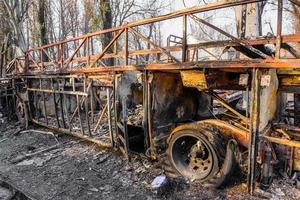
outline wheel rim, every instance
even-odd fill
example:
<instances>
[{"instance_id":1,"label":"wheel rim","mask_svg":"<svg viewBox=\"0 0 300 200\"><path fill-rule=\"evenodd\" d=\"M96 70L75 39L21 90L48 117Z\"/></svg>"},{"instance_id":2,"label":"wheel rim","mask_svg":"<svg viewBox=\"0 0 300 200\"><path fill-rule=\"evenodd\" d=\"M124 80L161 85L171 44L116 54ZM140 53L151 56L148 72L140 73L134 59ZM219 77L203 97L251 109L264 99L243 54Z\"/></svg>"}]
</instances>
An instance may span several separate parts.
<instances>
[{"instance_id":1,"label":"wheel rim","mask_svg":"<svg viewBox=\"0 0 300 200\"><path fill-rule=\"evenodd\" d=\"M192 180L204 180L210 176L215 171L218 161L214 150L211 145L206 138L194 135L195 134L185 134L175 139L171 144L171 157L173 164L179 173L188 178Z\"/></svg>"}]
</instances>

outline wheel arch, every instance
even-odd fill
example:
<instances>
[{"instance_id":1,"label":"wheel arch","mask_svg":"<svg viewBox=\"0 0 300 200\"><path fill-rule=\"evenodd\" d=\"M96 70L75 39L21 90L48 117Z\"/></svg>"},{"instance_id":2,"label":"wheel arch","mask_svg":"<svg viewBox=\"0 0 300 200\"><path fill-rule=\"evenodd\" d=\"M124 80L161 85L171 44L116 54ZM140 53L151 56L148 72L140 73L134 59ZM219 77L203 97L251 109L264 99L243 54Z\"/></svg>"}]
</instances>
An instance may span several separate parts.
<instances>
[{"instance_id":1,"label":"wheel arch","mask_svg":"<svg viewBox=\"0 0 300 200\"><path fill-rule=\"evenodd\" d=\"M247 148L248 146L249 137L249 133L246 129L242 129L233 125L228 123L228 122L216 119L207 119L209 120L204 120L191 123L185 124L178 126L174 129L172 131L167 140L167 143L169 143L174 134L179 131L184 130L188 130L186 129L198 131L203 129L207 129L208 127L212 127L218 129L218 132L222 134L224 136L228 138L233 138L241 145Z\"/></svg>"}]
</instances>

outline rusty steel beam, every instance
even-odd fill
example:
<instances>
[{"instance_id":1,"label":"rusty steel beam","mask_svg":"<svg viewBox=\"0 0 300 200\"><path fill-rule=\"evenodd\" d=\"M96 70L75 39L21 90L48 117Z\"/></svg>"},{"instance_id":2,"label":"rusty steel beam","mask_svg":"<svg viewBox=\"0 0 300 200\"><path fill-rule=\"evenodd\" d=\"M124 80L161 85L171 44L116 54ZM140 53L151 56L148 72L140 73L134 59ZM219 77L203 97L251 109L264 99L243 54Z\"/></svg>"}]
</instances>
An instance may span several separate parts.
<instances>
[{"instance_id":1,"label":"rusty steel beam","mask_svg":"<svg viewBox=\"0 0 300 200\"><path fill-rule=\"evenodd\" d=\"M280 57L280 53L282 40L281 36L282 32L282 16L283 6L283 2L282 0L278 0L277 17L277 29L276 44L275 57L279 59Z\"/></svg>"},{"instance_id":2,"label":"rusty steel beam","mask_svg":"<svg viewBox=\"0 0 300 200\"><path fill-rule=\"evenodd\" d=\"M140 38L144 40L160 50L162 54L163 53L166 54L168 56L178 64L180 64L180 61L170 54L170 52L169 52L165 49L161 47L160 47L156 44L144 36L142 34L131 28L129 28L130 33L131 32Z\"/></svg>"},{"instance_id":3,"label":"rusty steel beam","mask_svg":"<svg viewBox=\"0 0 300 200\"><path fill-rule=\"evenodd\" d=\"M276 44L276 39L277 38L273 37L272 38L268 38L251 40L231 40L217 41L207 42L195 44L191 44L187 45L187 49L190 50L197 49L201 49L219 47L229 46L236 47L241 46L240 42L241 43L244 44L255 45ZM175 52L182 51L182 45L177 45L179 46L163 47L142 50L138 50L128 51L128 55L130 56L141 55L153 54L160 53L162 48L169 52ZM300 34L296 34L294 35L290 35L282 36L282 44L290 43L295 42L300 42ZM74 62L82 62L95 61L95 60L98 55L93 55L89 56L75 57L73 59ZM102 59L103 58L118 58L123 57L126 52L122 51L121 51L116 54L112 53L103 55ZM57 62L44 62L44 66L55 65L57 65ZM30 68L38 67L41 65L39 64L33 64L35 65L30 65ZM298 52L294 52L294 55L299 54Z\"/></svg>"},{"instance_id":4,"label":"rusty steel beam","mask_svg":"<svg viewBox=\"0 0 300 200\"><path fill-rule=\"evenodd\" d=\"M86 73L88 74L97 73L101 74L117 72L132 71L141 71L145 70L154 71L176 71L180 70L203 69L249 69L253 68L270 69L280 69L291 70L300 69L300 64L299 59L281 59L277 60L273 59L271 60L257 59L247 60L220 60L189 62L179 64L175 63L147 64L143 65L125 65L108 67L86 68L79 69L75 69L71 71L63 71L63 70L56 72L30 72L24 73L14 74L14 77L22 76L43 75L67 74L73 74L73 75Z\"/></svg>"},{"instance_id":5,"label":"rusty steel beam","mask_svg":"<svg viewBox=\"0 0 300 200\"><path fill-rule=\"evenodd\" d=\"M203 24L204 24L209 27L230 38L233 40L237 41L240 45L253 52L258 55L262 58L271 58L271 57L265 54L251 46L250 47L247 43L243 43L243 41L230 34L223 30L204 20L194 15L189 15L192 19Z\"/></svg>"}]
</instances>

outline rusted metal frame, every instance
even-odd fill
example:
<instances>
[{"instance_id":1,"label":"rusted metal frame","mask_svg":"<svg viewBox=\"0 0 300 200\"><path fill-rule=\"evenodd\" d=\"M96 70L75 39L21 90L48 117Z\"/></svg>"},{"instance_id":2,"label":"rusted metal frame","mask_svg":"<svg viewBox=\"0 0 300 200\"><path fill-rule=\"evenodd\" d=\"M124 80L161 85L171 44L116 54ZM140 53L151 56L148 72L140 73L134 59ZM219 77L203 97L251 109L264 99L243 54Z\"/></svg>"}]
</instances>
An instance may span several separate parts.
<instances>
[{"instance_id":1,"label":"rusted metal frame","mask_svg":"<svg viewBox=\"0 0 300 200\"><path fill-rule=\"evenodd\" d=\"M49 59L54 62L56 61L54 60L53 60L47 51L43 48L40 49L43 51L43 52L48 58Z\"/></svg>"},{"instance_id":2,"label":"rusted metal frame","mask_svg":"<svg viewBox=\"0 0 300 200\"><path fill-rule=\"evenodd\" d=\"M173 63L148 64L146 65L138 65L118 66L106 68L101 67L97 68L87 68L75 70L67 73L73 74L88 73L95 73L116 72L130 71L134 70L141 71L145 70L156 71L156 70L165 71L183 70L196 69L208 68L215 69L241 69L262 68L285 69L300 69L300 59L289 59L271 60L255 59L250 60L229 60L209 61L187 62L180 65Z\"/></svg>"},{"instance_id":3,"label":"rusted metal frame","mask_svg":"<svg viewBox=\"0 0 300 200\"><path fill-rule=\"evenodd\" d=\"M93 80L92 79L90 80L91 84L91 88L89 92L90 99L90 103L91 111L92 125L94 122L94 102L93 87Z\"/></svg>"},{"instance_id":4,"label":"rusted metal frame","mask_svg":"<svg viewBox=\"0 0 300 200\"><path fill-rule=\"evenodd\" d=\"M294 122L295 126L300 126L300 93L298 93L296 94L295 92L294 97ZM300 128L297 128L299 129L295 129L298 130L300 133Z\"/></svg>"},{"instance_id":5,"label":"rusted metal frame","mask_svg":"<svg viewBox=\"0 0 300 200\"><path fill-rule=\"evenodd\" d=\"M108 103L106 104L105 105L102 110L102 111L99 112L100 116L98 120L97 121L96 125L94 129L94 132L96 132L99 127L100 124L104 116L105 112L106 112L108 111L109 113L108 108L109 107ZM108 98L112 98L113 94L112 92L109 96L106 97Z\"/></svg>"},{"instance_id":6,"label":"rusted metal frame","mask_svg":"<svg viewBox=\"0 0 300 200\"><path fill-rule=\"evenodd\" d=\"M300 7L300 1L298 0L288 0L291 2L296 5Z\"/></svg>"},{"instance_id":7,"label":"rusted metal frame","mask_svg":"<svg viewBox=\"0 0 300 200\"><path fill-rule=\"evenodd\" d=\"M45 54L48 58L49 59L51 60L54 65L59 66L59 65L56 61L51 58L47 51L43 48L41 48L44 53L44 56ZM43 60L43 66L47 66L47 63L49 62L44 62Z\"/></svg>"},{"instance_id":8,"label":"rusted metal frame","mask_svg":"<svg viewBox=\"0 0 300 200\"><path fill-rule=\"evenodd\" d=\"M85 109L86 121L89 135L91 136L92 135L91 132L90 122L89 117L89 113L88 100L88 96L87 96L84 101L85 105ZM87 79L88 78L84 77L84 92L88 94L90 93L87 91Z\"/></svg>"},{"instance_id":9,"label":"rusted metal frame","mask_svg":"<svg viewBox=\"0 0 300 200\"><path fill-rule=\"evenodd\" d=\"M275 56L278 60L280 58L281 42L282 42L281 38L282 28L282 14L283 6L283 2L282 0L278 0L277 17L277 28L276 45Z\"/></svg>"},{"instance_id":10,"label":"rusted metal frame","mask_svg":"<svg viewBox=\"0 0 300 200\"><path fill-rule=\"evenodd\" d=\"M104 67L107 67L107 65L99 59L98 61L100 64L101 65Z\"/></svg>"},{"instance_id":11,"label":"rusted metal frame","mask_svg":"<svg viewBox=\"0 0 300 200\"><path fill-rule=\"evenodd\" d=\"M80 49L83 45L83 43L84 45L87 39L87 38L88 37L84 38L82 42L77 47L73 53L67 61L67 62L64 66L64 68L67 68L69 64Z\"/></svg>"},{"instance_id":12,"label":"rusted metal frame","mask_svg":"<svg viewBox=\"0 0 300 200\"><path fill-rule=\"evenodd\" d=\"M79 95L76 95L76 101L78 113L78 115L80 123L81 132L84 136L85 131L84 133L83 125L82 121L81 116L80 108ZM76 78L72 78L73 93L74 92L76 92L75 79Z\"/></svg>"},{"instance_id":13,"label":"rusted metal frame","mask_svg":"<svg viewBox=\"0 0 300 200\"><path fill-rule=\"evenodd\" d=\"M249 119L248 118L241 114L233 108L225 101L219 96L214 92L212 91L208 91L210 92L205 92L209 95L224 107L240 118L245 124L248 124L249 123Z\"/></svg>"},{"instance_id":14,"label":"rusted metal frame","mask_svg":"<svg viewBox=\"0 0 300 200\"><path fill-rule=\"evenodd\" d=\"M272 57L265 54L258 50L253 47L249 46L247 43L243 43L243 41L228 33L206 21L194 15L189 15L192 19L203 24L204 24L226 36L232 39L233 40L237 41L240 45L257 54L263 58L268 58L272 59Z\"/></svg>"},{"instance_id":15,"label":"rusted metal frame","mask_svg":"<svg viewBox=\"0 0 300 200\"><path fill-rule=\"evenodd\" d=\"M44 65L43 52L43 48L39 51L40 55L41 69L44 69Z\"/></svg>"},{"instance_id":16,"label":"rusted metal frame","mask_svg":"<svg viewBox=\"0 0 300 200\"><path fill-rule=\"evenodd\" d=\"M152 143L151 142L151 138L149 133L149 129L148 124L149 126L148 120L148 116L149 112L148 107L149 102L148 101L148 72L145 70L143 73L143 121L144 137L146 140L146 149L149 149Z\"/></svg>"},{"instance_id":17,"label":"rusted metal frame","mask_svg":"<svg viewBox=\"0 0 300 200\"><path fill-rule=\"evenodd\" d=\"M298 127L299 124L300 126L300 124L296 123L298 124L294 124L297 126L287 125L289 124L274 123L273 126L274 124L274 128L279 128L285 130L293 131L296 132L300 132L300 127Z\"/></svg>"},{"instance_id":18,"label":"rusted metal frame","mask_svg":"<svg viewBox=\"0 0 300 200\"><path fill-rule=\"evenodd\" d=\"M66 125L64 112L63 105L64 107L63 100L64 95L62 94L60 94L60 100L59 98L60 104L61 110L60 108L62 119L62 123L64 128L66 128Z\"/></svg>"},{"instance_id":19,"label":"rusted metal frame","mask_svg":"<svg viewBox=\"0 0 300 200\"><path fill-rule=\"evenodd\" d=\"M300 58L300 52L299 52L294 48L290 45L285 43L281 43L281 48L287 51L293 56L295 57L293 58Z\"/></svg>"},{"instance_id":20,"label":"rusted metal frame","mask_svg":"<svg viewBox=\"0 0 300 200\"><path fill-rule=\"evenodd\" d=\"M118 46L117 43L118 45L117 41L114 42L113 53L116 54L118 53L118 48L117 50ZM118 32L119 31L115 31L114 33L113 31L113 37L115 37ZM125 31L126 31L126 30L125 29Z\"/></svg>"},{"instance_id":21,"label":"rusted metal frame","mask_svg":"<svg viewBox=\"0 0 300 200\"><path fill-rule=\"evenodd\" d=\"M28 60L30 56L30 60L34 62L35 65L41 69L39 65L35 60L30 53L29 51L27 54L27 56Z\"/></svg>"},{"instance_id":22,"label":"rusted metal frame","mask_svg":"<svg viewBox=\"0 0 300 200\"><path fill-rule=\"evenodd\" d=\"M67 121L68 125L68 128L71 133L72 129L72 124L70 120L70 117L69 112L67 108L66 95L67 94L62 94L63 96L63 102L62 109L64 109L64 111L66 114ZM63 91L65 91L64 88L63 86ZM68 103L71 104L71 102Z\"/></svg>"},{"instance_id":23,"label":"rusted metal frame","mask_svg":"<svg viewBox=\"0 0 300 200\"><path fill-rule=\"evenodd\" d=\"M58 111L57 106L56 96L55 92L51 93L53 94L53 98L55 111L55 116L57 123L58 128L61 128L59 121ZM51 87L54 92L54 82L52 78L51 80Z\"/></svg>"},{"instance_id":24,"label":"rusted metal frame","mask_svg":"<svg viewBox=\"0 0 300 200\"><path fill-rule=\"evenodd\" d=\"M63 42L60 46L60 67L63 68L64 66L64 44Z\"/></svg>"},{"instance_id":25,"label":"rusted metal frame","mask_svg":"<svg viewBox=\"0 0 300 200\"><path fill-rule=\"evenodd\" d=\"M66 128L66 125L64 112L63 105L64 107L63 103L63 99L64 95L60 93L59 95L60 99L59 97L60 107L60 109L62 120L63 127Z\"/></svg>"},{"instance_id":26,"label":"rusted metal frame","mask_svg":"<svg viewBox=\"0 0 300 200\"><path fill-rule=\"evenodd\" d=\"M187 45L188 50L198 48L204 49L207 48L214 48L228 46L240 46L239 41L233 40L222 40L220 41L216 41L204 42L195 44L191 44ZM241 39L242 42L251 45L275 44L276 44L276 39L277 38L273 37L272 38L258 39L253 40L245 39ZM162 51L156 48L139 50L128 51L129 56L152 54L161 52ZM295 34L291 35L283 35L282 38L282 43L300 42L300 34ZM116 54L112 53L105 54L102 58L115 58L124 57L125 53L125 51L121 51ZM165 49L173 52L178 51L182 51L182 45L177 45L179 46L163 47ZM88 57L81 57L75 57L74 56L73 61L85 61L89 59ZM57 64L58 63L50 62L44 62L44 66L49 65ZM97 55L94 55L90 56L91 61L95 60L95 59ZM33 67L36 65L31 65L29 66Z\"/></svg>"},{"instance_id":27,"label":"rusted metal frame","mask_svg":"<svg viewBox=\"0 0 300 200\"><path fill-rule=\"evenodd\" d=\"M92 88L92 83L90 82L87 88L87 91L89 92L85 93L87 95L81 95L80 94L81 98L79 102L80 105L82 105L82 103L86 100L84 99L88 97L88 93L89 93L91 86ZM78 107L76 107L74 111L70 120L72 123L75 116L78 111ZM77 92L73 92L74 95L77 95L81 93L82 92L75 91Z\"/></svg>"},{"instance_id":28,"label":"rusted metal frame","mask_svg":"<svg viewBox=\"0 0 300 200\"><path fill-rule=\"evenodd\" d=\"M118 106L117 108L118 104L118 96L117 98L118 93L116 91L118 87L117 84L117 78L118 76L115 72L113 75L113 87L112 91L113 95L113 106L114 110L113 114L114 132L115 136L114 145L115 147L119 146L118 136L119 132L117 124L118 116L118 111L117 113Z\"/></svg>"},{"instance_id":29,"label":"rusted metal frame","mask_svg":"<svg viewBox=\"0 0 300 200\"><path fill-rule=\"evenodd\" d=\"M249 150L248 161L248 190L252 196L254 194L256 179L256 172L258 148L258 136L259 132L260 104L260 72L258 68L252 70L251 97L252 97L250 123L250 134L248 150Z\"/></svg>"},{"instance_id":30,"label":"rusted metal frame","mask_svg":"<svg viewBox=\"0 0 300 200\"><path fill-rule=\"evenodd\" d=\"M29 51L27 51L26 50L25 54L24 58L25 56L25 60L24 69L25 67L24 71L26 74L29 70L29 56L28 55Z\"/></svg>"},{"instance_id":31,"label":"rusted metal frame","mask_svg":"<svg viewBox=\"0 0 300 200\"><path fill-rule=\"evenodd\" d=\"M128 46L129 46L128 43L129 42L128 39L129 41L128 36L128 28L126 28L125 31L125 36L124 41L125 39L124 43L125 41L125 51L124 49L125 53L125 57L124 55L125 61L125 65L128 65L129 60L128 59L128 54L129 56L128 49L129 49Z\"/></svg>"},{"instance_id":32,"label":"rusted metal frame","mask_svg":"<svg viewBox=\"0 0 300 200\"><path fill-rule=\"evenodd\" d=\"M27 78L26 77L25 82L26 94L28 101L24 103L25 105L25 109L27 105L28 107L28 111L27 108L25 114L26 124L26 128L28 128L29 124L29 120L33 119L32 114L32 112L30 104L30 98L29 91L27 89L29 85L29 82Z\"/></svg>"},{"instance_id":33,"label":"rusted metal frame","mask_svg":"<svg viewBox=\"0 0 300 200\"><path fill-rule=\"evenodd\" d=\"M231 7L241 5L265 1L267 0L232 0L230 1L221 1L213 3L203 5L195 6L191 8L182 9L182 10L171 13L164 15L140 20L126 24L121 26L95 32L76 37L50 44L42 46L44 48L54 46L58 44L63 43L71 42L75 40L79 40L84 38L112 32L117 31L124 29L128 27L134 27L148 24L162 21L176 18L181 17L186 14L191 14L214 10ZM42 47L37 47L39 48L35 48L29 49L31 50L29 51L38 49Z\"/></svg>"},{"instance_id":34,"label":"rusted metal frame","mask_svg":"<svg viewBox=\"0 0 300 200\"><path fill-rule=\"evenodd\" d=\"M110 95L110 88L107 88L107 110L108 108L107 113L108 121L109 135L112 146L114 146L114 137L112 127L112 109L111 102L112 104L111 98L112 98L114 93L112 92Z\"/></svg>"},{"instance_id":35,"label":"rusted metal frame","mask_svg":"<svg viewBox=\"0 0 300 200\"><path fill-rule=\"evenodd\" d=\"M56 94L74 95L83 96L85 97L89 95L88 94L84 92L80 92L76 91L78 92L67 91L63 91L51 89L52 90L46 89L31 88L27 88L27 90L37 92L51 93Z\"/></svg>"},{"instance_id":36,"label":"rusted metal frame","mask_svg":"<svg viewBox=\"0 0 300 200\"><path fill-rule=\"evenodd\" d=\"M90 37L87 37L87 43L86 56L88 57L87 62L88 67L90 64L90 39L91 41Z\"/></svg>"},{"instance_id":37,"label":"rusted metal frame","mask_svg":"<svg viewBox=\"0 0 300 200\"><path fill-rule=\"evenodd\" d=\"M187 60L187 15L184 15L183 18L183 29L182 44L182 62L186 62Z\"/></svg>"},{"instance_id":38,"label":"rusted metal frame","mask_svg":"<svg viewBox=\"0 0 300 200\"><path fill-rule=\"evenodd\" d=\"M135 70L138 71L148 70L153 71L159 70L160 71L174 71L178 70L201 69L205 68L214 69L244 69L259 68L282 69L291 70L296 69L300 69L300 64L299 59L287 59L271 60L254 59L250 60L229 60L207 61L189 62L183 63L179 65L175 63L165 63L155 64L137 65L119 66L109 67L87 68L73 70L71 71L60 72L60 74L80 74L84 73L88 74L99 73L107 73L129 71ZM24 73L17 75L20 77L37 75L35 76L43 75L39 72L30 72ZM57 72L47 72L46 75L53 75L57 74ZM45 75L45 73L42 74Z\"/></svg>"},{"instance_id":39,"label":"rusted metal frame","mask_svg":"<svg viewBox=\"0 0 300 200\"><path fill-rule=\"evenodd\" d=\"M94 67L98 60L100 60L105 54L108 50L115 42L122 34L124 31L124 29L120 31L110 42L102 51L102 52L91 65L90 67Z\"/></svg>"},{"instance_id":40,"label":"rusted metal frame","mask_svg":"<svg viewBox=\"0 0 300 200\"><path fill-rule=\"evenodd\" d=\"M98 147L103 148L110 148L112 147L111 144L105 143L99 140L94 139L81 134L74 133L65 129L61 128L59 128L39 122L38 121L33 119L32 122L38 125L54 130L55 132L69 135L73 137L82 139L88 142L91 142L97 145Z\"/></svg>"},{"instance_id":41,"label":"rusted metal frame","mask_svg":"<svg viewBox=\"0 0 300 200\"><path fill-rule=\"evenodd\" d=\"M43 105L45 117L46 122L47 126L48 124L47 110L46 107L45 94L46 93L42 92L43 100ZM42 79L38 79L40 80L40 88L42 91Z\"/></svg>"},{"instance_id":42,"label":"rusted metal frame","mask_svg":"<svg viewBox=\"0 0 300 200\"><path fill-rule=\"evenodd\" d=\"M278 138L270 136L264 136L262 137L273 143L284 145L291 147L293 147L300 148L300 143L299 141L286 139Z\"/></svg>"},{"instance_id":43,"label":"rusted metal frame","mask_svg":"<svg viewBox=\"0 0 300 200\"><path fill-rule=\"evenodd\" d=\"M135 35L140 38L147 42L148 42L155 47L161 50L161 52L167 55L168 56L178 64L181 64L181 62L173 56L165 49L156 44L147 38L143 35L132 28L129 28L128 30Z\"/></svg>"},{"instance_id":44,"label":"rusted metal frame","mask_svg":"<svg viewBox=\"0 0 300 200\"><path fill-rule=\"evenodd\" d=\"M123 97L122 104L123 119L121 120L123 123L123 130L122 130L124 137L123 136L124 141L123 142L125 146L123 147L125 147L124 152L123 152L126 158L126 159L130 161L129 150L129 142L127 122L128 118L127 120L127 97L125 97L124 99ZM122 150L122 145L120 148L121 152ZM120 126L119 128L121 128Z\"/></svg>"},{"instance_id":45,"label":"rusted metal frame","mask_svg":"<svg viewBox=\"0 0 300 200\"><path fill-rule=\"evenodd\" d=\"M217 60L219 60L219 58L212 53L206 49L204 48L199 48L204 51L213 57ZM197 58L196 61L198 61L198 53L197 51L196 58Z\"/></svg>"},{"instance_id":46,"label":"rusted metal frame","mask_svg":"<svg viewBox=\"0 0 300 200\"><path fill-rule=\"evenodd\" d=\"M49 79L54 78L52 79L65 78L76 78L81 77L80 75L76 74L77 75L67 74L64 75L58 74L57 73L53 75L47 74L41 74L37 76L32 76L30 75L26 76L28 75L23 75L22 78L33 79Z\"/></svg>"},{"instance_id":47,"label":"rusted metal frame","mask_svg":"<svg viewBox=\"0 0 300 200\"><path fill-rule=\"evenodd\" d=\"M151 73L147 72L148 75L147 80L147 101L148 105L147 109L148 113L147 112L148 116L148 130L149 130L148 132L150 140L149 139L150 143L150 147L153 149L155 148L153 147L154 143L152 137L153 139L153 132L152 125L153 127L152 114L152 100L151 85L152 79L153 77Z\"/></svg>"}]
</instances>

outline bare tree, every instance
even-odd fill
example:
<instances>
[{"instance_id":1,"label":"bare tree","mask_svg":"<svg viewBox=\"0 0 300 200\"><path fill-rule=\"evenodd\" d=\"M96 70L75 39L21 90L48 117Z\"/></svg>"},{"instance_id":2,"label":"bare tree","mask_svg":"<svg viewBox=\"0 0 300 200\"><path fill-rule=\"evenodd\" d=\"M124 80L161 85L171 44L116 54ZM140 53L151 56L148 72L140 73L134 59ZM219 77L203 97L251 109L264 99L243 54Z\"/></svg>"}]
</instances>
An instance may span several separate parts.
<instances>
[{"instance_id":1,"label":"bare tree","mask_svg":"<svg viewBox=\"0 0 300 200\"><path fill-rule=\"evenodd\" d=\"M12 29L13 35L13 41L14 45L16 45L18 52L17 50L17 55L22 55L24 51L28 48L28 44L27 44L24 32L24 22L27 11L30 4L30 0L1 0L1 1L4 6L5 12L6 12L8 16L6 19L9 24L11 29Z\"/></svg>"}]
</instances>

